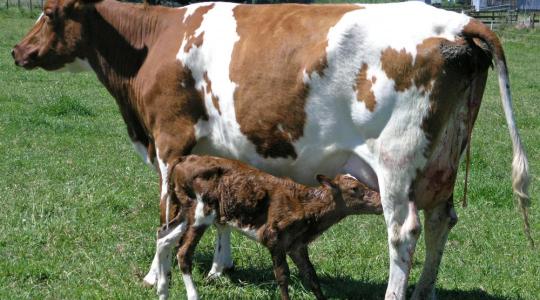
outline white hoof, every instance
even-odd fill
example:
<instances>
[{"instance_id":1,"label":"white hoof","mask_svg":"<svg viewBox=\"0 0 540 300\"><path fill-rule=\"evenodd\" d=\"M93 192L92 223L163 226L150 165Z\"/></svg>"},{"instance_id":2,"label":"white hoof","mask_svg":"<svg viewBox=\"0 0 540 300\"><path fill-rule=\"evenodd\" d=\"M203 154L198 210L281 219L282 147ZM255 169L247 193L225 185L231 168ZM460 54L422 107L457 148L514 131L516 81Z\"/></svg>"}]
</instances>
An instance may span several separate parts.
<instances>
[{"instance_id":1,"label":"white hoof","mask_svg":"<svg viewBox=\"0 0 540 300\"><path fill-rule=\"evenodd\" d=\"M155 286L157 282L157 274L151 271L144 277L143 281L143 285L146 287L151 288Z\"/></svg>"},{"instance_id":2,"label":"white hoof","mask_svg":"<svg viewBox=\"0 0 540 300\"><path fill-rule=\"evenodd\" d=\"M222 276L222 272L209 272L205 279L208 283L209 282L216 280Z\"/></svg>"}]
</instances>

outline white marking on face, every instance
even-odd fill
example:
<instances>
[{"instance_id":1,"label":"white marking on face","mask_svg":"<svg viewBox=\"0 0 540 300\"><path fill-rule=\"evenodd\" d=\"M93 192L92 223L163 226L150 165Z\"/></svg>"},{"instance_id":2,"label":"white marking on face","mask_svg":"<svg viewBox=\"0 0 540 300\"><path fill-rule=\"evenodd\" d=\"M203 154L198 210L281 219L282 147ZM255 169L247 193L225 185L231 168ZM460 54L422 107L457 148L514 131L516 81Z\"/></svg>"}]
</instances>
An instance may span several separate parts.
<instances>
[{"instance_id":1,"label":"white marking on face","mask_svg":"<svg viewBox=\"0 0 540 300\"><path fill-rule=\"evenodd\" d=\"M197 202L195 210L195 217L194 215L195 221L193 225L193 226L208 225L206 226L213 224L216 214L214 210L208 215L204 215L204 209L205 205L203 201L202 197L199 193L195 193L196 195L196 200Z\"/></svg>"},{"instance_id":2,"label":"white marking on face","mask_svg":"<svg viewBox=\"0 0 540 300\"><path fill-rule=\"evenodd\" d=\"M44 13L42 11L36 20L35 23L36 24L44 17Z\"/></svg>"}]
</instances>

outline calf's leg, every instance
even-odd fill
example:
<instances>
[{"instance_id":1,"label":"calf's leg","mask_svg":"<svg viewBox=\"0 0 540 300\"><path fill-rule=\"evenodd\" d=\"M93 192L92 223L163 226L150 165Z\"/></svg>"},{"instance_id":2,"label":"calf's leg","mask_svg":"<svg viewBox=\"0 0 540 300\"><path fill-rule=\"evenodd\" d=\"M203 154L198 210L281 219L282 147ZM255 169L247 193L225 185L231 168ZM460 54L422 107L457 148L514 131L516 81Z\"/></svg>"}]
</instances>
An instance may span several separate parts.
<instances>
[{"instance_id":1,"label":"calf's leg","mask_svg":"<svg viewBox=\"0 0 540 300\"><path fill-rule=\"evenodd\" d=\"M231 253L231 247L230 242L231 230L229 226L216 224L217 234L215 242L215 248L212 267L207 277L208 279L212 279L221 276L224 270L228 269L233 268L233 263Z\"/></svg>"},{"instance_id":2,"label":"calf's leg","mask_svg":"<svg viewBox=\"0 0 540 300\"><path fill-rule=\"evenodd\" d=\"M281 297L282 300L289 300L288 286L288 282L290 274L288 265L286 259L286 252L279 250L271 250L274 272L275 277L280 289Z\"/></svg>"},{"instance_id":3,"label":"calf's leg","mask_svg":"<svg viewBox=\"0 0 540 300\"><path fill-rule=\"evenodd\" d=\"M304 281L314 293L318 300L326 299L321 290L318 278L315 270L309 258L307 245L302 245L289 252L291 258L298 268L300 274L304 280Z\"/></svg>"},{"instance_id":4,"label":"calf's leg","mask_svg":"<svg viewBox=\"0 0 540 300\"><path fill-rule=\"evenodd\" d=\"M168 294L169 278L172 258L171 255L172 251L186 230L186 222L184 221L173 228L166 231L158 232L158 237L156 250L157 264L157 293L160 299L168 299Z\"/></svg>"},{"instance_id":5,"label":"calf's leg","mask_svg":"<svg viewBox=\"0 0 540 300\"><path fill-rule=\"evenodd\" d=\"M192 266L193 254L196 247L207 227L206 225L202 225L198 226L190 226L187 231L183 238L182 243L177 254L178 261L182 276L185 286L188 300L194 300L198 299L198 295L194 284L192 278Z\"/></svg>"},{"instance_id":6,"label":"calf's leg","mask_svg":"<svg viewBox=\"0 0 540 300\"><path fill-rule=\"evenodd\" d=\"M457 216L453 204L453 196L445 203L443 203L432 209L425 211L425 217L424 222L425 234L426 256L421 276L416 286L412 296L413 300L428 299L435 299L435 284L447 237L450 230L457 222Z\"/></svg>"}]
</instances>

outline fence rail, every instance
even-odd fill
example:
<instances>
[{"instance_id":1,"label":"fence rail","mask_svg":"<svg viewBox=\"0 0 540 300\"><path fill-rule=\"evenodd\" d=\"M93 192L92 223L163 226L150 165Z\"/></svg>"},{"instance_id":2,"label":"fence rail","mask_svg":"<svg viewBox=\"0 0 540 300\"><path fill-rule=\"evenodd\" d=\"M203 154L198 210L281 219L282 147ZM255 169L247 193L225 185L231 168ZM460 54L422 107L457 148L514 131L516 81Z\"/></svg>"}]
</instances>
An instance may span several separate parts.
<instances>
[{"instance_id":1,"label":"fence rail","mask_svg":"<svg viewBox=\"0 0 540 300\"><path fill-rule=\"evenodd\" d=\"M506 11L471 11L465 12L470 16L475 18L481 21L485 24L490 26L491 29L496 29L502 26L517 23L518 15L517 11L511 10Z\"/></svg>"},{"instance_id":2,"label":"fence rail","mask_svg":"<svg viewBox=\"0 0 540 300\"><path fill-rule=\"evenodd\" d=\"M534 13L528 15L525 20L518 22L518 15L519 15L517 10L508 10L506 11L466 11L465 13L470 16L475 18L481 21L492 29L497 29L502 26L519 24L518 25L530 28L534 28L536 23L539 23L540 14Z\"/></svg>"},{"instance_id":3,"label":"fence rail","mask_svg":"<svg viewBox=\"0 0 540 300\"><path fill-rule=\"evenodd\" d=\"M41 10L43 6L44 0L0 0L0 3L4 2L4 6L5 8L16 7L20 9L29 9L30 11L37 10Z\"/></svg>"}]
</instances>

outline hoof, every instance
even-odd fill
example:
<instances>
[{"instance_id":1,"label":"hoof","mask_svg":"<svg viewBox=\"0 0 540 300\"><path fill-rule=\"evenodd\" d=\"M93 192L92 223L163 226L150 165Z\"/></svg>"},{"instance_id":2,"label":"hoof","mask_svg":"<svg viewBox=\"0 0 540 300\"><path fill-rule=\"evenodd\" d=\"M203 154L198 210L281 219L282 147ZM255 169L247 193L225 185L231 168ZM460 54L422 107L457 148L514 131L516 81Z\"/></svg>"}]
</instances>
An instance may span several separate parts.
<instances>
[{"instance_id":1,"label":"hoof","mask_svg":"<svg viewBox=\"0 0 540 300\"><path fill-rule=\"evenodd\" d=\"M157 276L155 273L151 272L144 277L143 282L143 286L148 287L146 288L151 288L155 286L157 282Z\"/></svg>"},{"instance_id":2,"label":"hoof","mask_svg":"<svg viewBox=\"0 0 540 300\"><path fill-rule=\"evenodd\" d=\"M225 268L221 271L217 271L212 268L212 269L208 274L205 279L205 281L210 282L222 277L225 273L226 274L234 272L235 268L235 265L233 264L230 266Z\"/></svg>"},{"instance_id":3,"label":"hoof","mask_svg":"<svg viewBox=\"0 0 540 300\"><path fill-rule=\"evenodd\" d=\"M214 282L220 278L221 278L222 274L221 272L216 272L214 273L210 273L206 276L205 281L205 282L210 283Z\"/></svg>"}]
</instances>

